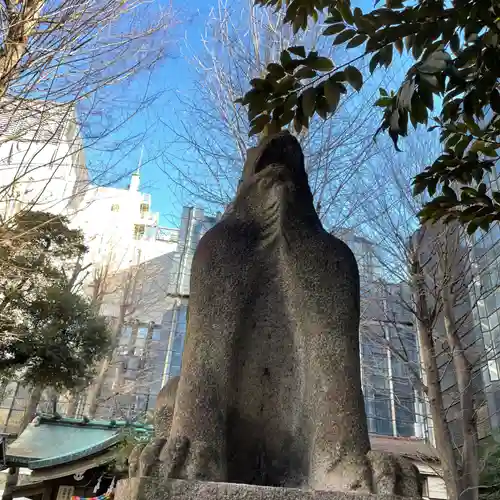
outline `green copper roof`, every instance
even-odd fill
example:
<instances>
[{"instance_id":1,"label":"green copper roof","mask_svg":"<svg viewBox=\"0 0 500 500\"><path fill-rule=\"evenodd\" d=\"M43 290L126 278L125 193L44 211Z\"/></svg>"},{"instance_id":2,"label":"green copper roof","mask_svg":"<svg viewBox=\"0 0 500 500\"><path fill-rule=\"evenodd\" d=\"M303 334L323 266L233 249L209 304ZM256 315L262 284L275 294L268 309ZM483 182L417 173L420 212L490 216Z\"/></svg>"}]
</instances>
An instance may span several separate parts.
<instances>
[{"instance_id":1,"label":"green copper roof","mask_svg":"<svg viewBox=\"0 0 500 500\"><path fill-rule=\"evenodd\" d=\"M25 465L34 470L66 463L102 452L122 440L124 436L123 429L128 428L133 428L138 432L151 432L151 426L132 425L126 422L88 421L74 419L46 417L38 417L25 430L7 449L7 458L8 462Z\"/></svg>"}]
</instances>

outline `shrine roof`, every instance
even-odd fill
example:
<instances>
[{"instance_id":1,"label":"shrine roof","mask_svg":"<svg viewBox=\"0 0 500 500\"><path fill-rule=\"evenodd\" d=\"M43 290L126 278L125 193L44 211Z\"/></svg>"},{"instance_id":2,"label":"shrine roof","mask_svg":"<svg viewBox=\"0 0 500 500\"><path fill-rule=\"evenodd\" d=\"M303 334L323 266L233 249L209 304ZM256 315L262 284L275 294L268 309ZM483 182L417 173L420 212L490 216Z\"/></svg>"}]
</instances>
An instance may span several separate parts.
<instances>
[{"instance_id":1,"label":"shrine roof","mask_svg":"<svg viewBox=\"0 0 500 500\"><path fill-rule=\"evenodd\" d=\"M151 426L145 426L123 421L96 421L48 416L37 416L29 426L22 432L18 438L7 447L6 457L9 464L29 467L32 471L74 461L103 452L124 439L125 435L125 429L132 429L136 432L148 432L152 430Z\"/></svg>"}]
</instances>

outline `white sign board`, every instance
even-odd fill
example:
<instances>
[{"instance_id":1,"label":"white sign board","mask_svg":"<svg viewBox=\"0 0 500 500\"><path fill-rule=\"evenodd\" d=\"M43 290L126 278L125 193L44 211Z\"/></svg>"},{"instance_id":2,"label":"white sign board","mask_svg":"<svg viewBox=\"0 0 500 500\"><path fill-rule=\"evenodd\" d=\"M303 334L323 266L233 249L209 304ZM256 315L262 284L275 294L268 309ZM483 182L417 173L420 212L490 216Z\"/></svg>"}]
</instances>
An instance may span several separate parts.
<instances>
[{"instance_id":1,"label":"white sign board","mask_svg":"<svg viewBox=\"0 0 500 500\"><path fill-rule=\"evenodd\" d=\"M56 500L71 500L72 497L74 493L74 486L59 486L58 492Z\"/></svg>"}]
</instances>

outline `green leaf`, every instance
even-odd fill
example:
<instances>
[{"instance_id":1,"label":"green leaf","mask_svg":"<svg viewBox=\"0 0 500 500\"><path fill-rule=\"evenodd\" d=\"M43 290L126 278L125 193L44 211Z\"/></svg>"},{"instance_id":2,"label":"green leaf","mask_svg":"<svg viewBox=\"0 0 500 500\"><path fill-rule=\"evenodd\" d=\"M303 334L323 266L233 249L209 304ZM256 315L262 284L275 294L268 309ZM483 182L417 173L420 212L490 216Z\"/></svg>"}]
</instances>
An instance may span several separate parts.
<instances>
[{"instance_id":1,"label":"green leaf","mask_svg":"<svg viewBox=\"0 0 500 500\"><path fill-rule=\"evenodd\" d=\"M257 90L259 91L266 92L272 91L272 85L267 80L259 78L255 78L251 80L250 79L250 84Z\"/></svg>"},{"instance_id":2,"label":"green leaf","mask_svg":"<svg viewBox=\"0 0 500 500\"><path fill-rule=\"evenodd\" d=\"M308 67L303 67L294 73L295 78L298 79L308 79L315 78L318 74L317 72L312 69Z\"/></svg>"},{"instance_id":3,"label":"green leaf","mask_svg":"<svg viewBox=\"0 0 500 500\"><path fill-rule=\"evenodd\" d=\"M369 66L370 73L373 74L373 73L380 62L380 52L378 52L374 54L370 61Z\"/></svg>"},{"instance_id":4,"label":"green leaf","mask_svg":"<svg viewBox=\"0 0 500 500\"><path fill-rule=\"evenodd\" d=\"M381 107L385 108L392 105L393 99L390 97L382 97L375 101L374 105L378 107Z\"/></svg>"},{"instance_id":5,"label":"green leaf","mask_svg":"<svg viewBox=\"0 0 500 500\"><path fill-rule=\"evenodd\" d=\"M474 234L477 230L478 228L478 224L474 221L472 221L468 224L467 229L467 233L470 235Z\"/></svg>"},{"instance_id":6,"label":"green leaf","mask_svg":"<svg viewBox=\"0 0 500 500\"><path fill-rule=\"evenodd\" d=\"M338 45L344 43L352 38L356 35L356 31L352 29L347 29L341 33L334 39L333 44L334 45Z\"/></svg>"},{"instance_id":7,"label":"green leaf","mask_svg":"<svg viewBox=\"0 0 500 500\"><path fill-rule=\"evenodd\" d=\"M312 60L308 60L304 61L304 65L305 63L309 68L320 71L325 72L331 71L334 67L333 63L329 58L325 57L319 57Z\"/></svg>"},{"instance_id":8,"label":"green leaf","mask_svg":"<svg viewBox=\"0 0 500 500\"><path fill-rule=\"evenodd\" d=\"M488 219L484 218L480 223L479 225L480 229L481 229L486 232L489 230L490 223Z\"/></svg>"},{"instance_id":9,"label":"green leaf","mask_svg":"<svg viewBox=\"0 0 500 500\"><path fill-rule=\"evenodd\" d=\"M393 48L392 44L389 44L381 49L379 53L380 53L380 63L386 65L384 66L389 67L392 62L393 54Z\"/></svg>"},{"instance_id":10,"label":"green leaf","mask_svg":"<svg viewBox=\"0 0 500 500\"><path fill-rule=\"evenodd\" d=\"M337 5L337 7L342 17L348 24L352 25L354 22L354 17L352 12L351 11L348 1L344 0Z\"/></svg>"},{"instance_id":11,"label":"green leaf","mask_svg":"<svg viewBox=\"0 0 500 500\"><path fill-rule=\"evenodd\" d=\"M500 93L497 89L493 89L491 93L490 94L490 104L492 109L495 113L500 114Z\"/></svg>"},{"instance_id":12,"label":"green leaf","mask_svg":"<svg viewBox=\"0 0 500 500\"><path fill-rule=\"evenodd\" d=\"M302 58L305 58L306 56L306 52L304 47L302 46L293 46L288 48L288 51L293 54Z\"/></svg>"},{"instance_id":13,"label":"green leaf","mask_svg":"<svg viewBox=\"0 0 500 500\"><path fill-rule=\"evenodd\" d=\"M348 66L344 71L347 82L357 91L361 89L363 85L363 77L360 71L356 67L352 66Z\"/></svg>"},{"instance_id":14,"label":"green leaf","mask_svg":"<svg viewBox=\"0 0 500 500\"><path fill-rule=\"evenodd\" d=\"M454 201L457 201L457 196L455 191L450 187L445 185L442 189L443 194L448 198Z\"/></svg>"},{"instance_id":15,"label":"green leaf","mask_svg":"<svg viewBox=\"0 0 500 500\"><path fill-rule=\"evenodd\" d=\"M287 51L289 50L284 50L281 52L280 59L281 65L284 69L285 68L293 61L289 52Z\"/></svg>"},{"instance_id":16,"label":"green leaf","mask_svg":"<svg viewBox=\"0 0 500 500\"><path fill-rule=\"evenodd\" d=\"M457 33L454 33L450 40L450 47L452 51L457 56L460 50L460 39Z\"/></svg>"},{"instance_id":17,"label":"green leaf","mask_svg":"<svg viewBox=\"0 0 500 500\"><path fill-rule=\"evenodd\" d=\"M324 120L326 120L328 116L329 106L327 101L325 97L323 96L319 96L316 102L316 113Z\"/></svg>"},{"instance_id":18,"label":"green leaf","mask_svg":"<svg viewBox=\"0 0 500 500\"><path fill-rule=\"evenodd\" d=\"M434 106L433 93L423 87L422 86L419 90L419 95L425 105L429 110L433 110Z\"/></svg>"},{"instance_id":19,"label":"green leaf","mask_svg":"<svg viewBox=\"0 0 500 500\"><path fill-rule=\"evenodd\" d=\"M341 95L338 83L331 80L326 80L324 87L324 93L328 103L330 107L330 112L334 112L337 108L340 100L340 95Z\"/></svg>"},{"instance_id":20,"label":"green leaf","mask_svg":"<svg viewBox=\"0 0 500 500\"><path fill-rule=\"evenodd\" d=\"M427 109L424 103L418 94L414 92L411 102L411 109L410 113L412 118L418 123L427 124L428 114Z\"/></svg>"},{"instance_id":21,"label":"green leaf","mask_svg":"<svg viewBox=\"0 0 500 500\"><path fill-rule=\"evenodd\" d=\"M469 136L462 136L462 137L455 147L454 150L455 153L458 158L462 157L466 149L469 145L473 137Z\"/></svg>"},{"instance_id":22,"label":"green leaf","mask_svg":"<svg viewBox=\"0 0 500 500\"><path fill-rule=\"evenodd\" d=\"M337 23L327 27L323 32L322 35L327 36L333 35L336 34L341 33L346 27L344 23Z\"/></svg>"},{"instance_id":23,"label":"green leaf","mask_svg":"<svg viewBox=\"0 0 500 500\"><path fill-rule=\"evenodd\" d=\"M309 87L303 92L302 97L302 108L305 116L309 118L313 116L315 108L317 91L314 87Z\"/></svg>"},{"instance_id":24,"label":"green leaf","mask_svg":"<svg viewBox=\"0 0 500 500\"><path fill-rule=\"evenodd\" d=\"M297 93L293 92L295 93L289 94L284 103L284 107L285 111L291 109L297 104L298 100L298 98Z\"/></svg>"},{"instance_id":25,"label":"green leaf","mask_svg":"<svg viewBox=\"0 0 500 500\"><path fill-rule=\"evenodd\" d=\"M293 109L289 109L284 111L280 118L280 121L282 125L287 125L294 117L295 113Z\"/></svg>"},{"instance_id":26,"label":"green leaf","mask_svg":"<svg viewBox=\"0 0 500 500\"><path fill-rule=\"evenodd\" d=\"M476 140L472 145L469 150L471 152L483 152L488 149L488 144L483 141L479 140Z\"/></svg>"},{"instance_id":27,"label":"green leaf","mask_svg":"<svg viewBox=\"0 0 500 500\"><path fill-rule=\"evenodd\" d=\"M251 128L248 136L252 136L261 133L266 125L270 122L271 119L270 115L266 114L262 114L252 120L251 124Z\"/></svg>"},{"instance_id":28,"label":"green leaf","mask_svg":"<svg viewBox=\"0 0 500 500\"><path fill-rule=\"evenodd\" d=\"M438 182L436 178L432 178L428 180L427 185L427 190L430 196L434 196L436 191L437 186L437 182Z\"/></svg>"},{"instance_id":29,"label":"green leaf","mask_svg":"<svg viewBox=\"0 0 500 500\"><path fill-rule=\"evenodd\" d=\"M351 40L347 45L346 47L347 49L354 48L362 44L366 41L367 37L367 35L362 34L354 36Z\"/></svg>"},{"instance_id":30,"label":"green leaf","mask_svg":"<svg viewBox=\"0 0 500 500\"><path fill-rule=\"evenodd\" d=\"M272 74L275 78L279 79L285 76L286 72L285 71L281 65L276 63L269 63L267 67L267 71Z\"/></svg>"},{"instance_id":31,"label":"green leaf","mask_svg":"<svg viewBox=\"0 0 500 500\"><path fill-rule=\"evenodd\" d=\"M357 27L361 29L360 23L363 24L363 14L362 10L358 7L356 7L353 12L354 22Z\"/></svg>"}]
</instances>

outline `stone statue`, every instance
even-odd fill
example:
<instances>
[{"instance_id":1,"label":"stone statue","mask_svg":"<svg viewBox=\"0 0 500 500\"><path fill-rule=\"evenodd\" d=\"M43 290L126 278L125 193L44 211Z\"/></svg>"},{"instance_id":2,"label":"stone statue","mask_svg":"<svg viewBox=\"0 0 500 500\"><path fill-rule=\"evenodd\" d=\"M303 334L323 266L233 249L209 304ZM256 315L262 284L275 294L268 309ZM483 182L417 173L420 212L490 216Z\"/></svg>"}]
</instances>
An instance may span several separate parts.
<instances>
[{"instance_id":1,"label":"stone statue","mask_svg":"<svg viewBox=\"0 0 500 500\"><path fill-rule=\"evenodd\" d=\"M129 464L129 478L146 476L157 475L159 464L158 459L162 449L169 437L172 420L179 377L172 377L162 389L158 395L156 402L154 413L154 437L147 443L141 443L135 446L130 455L128 460Z\"/></svg>"},{"instance_id":2,"label":"stone statue","mask_svg":"<svg viewBox=\"0 0 500 500\"><path fill-rule=\"evenodd\" d=\"M291 134L284 132L266 139L249 153L235 200L220 222L201 238L193 260L187 336L169 438L160 455L161 474L168 478L327 490L386 493L418 497L418 482L416 469L399 457L371 453L360 379L358 327L360 311L359 274L354 256L345 244L324 230L314 208L300 145Z\"/></svg>"}]
</instances>

